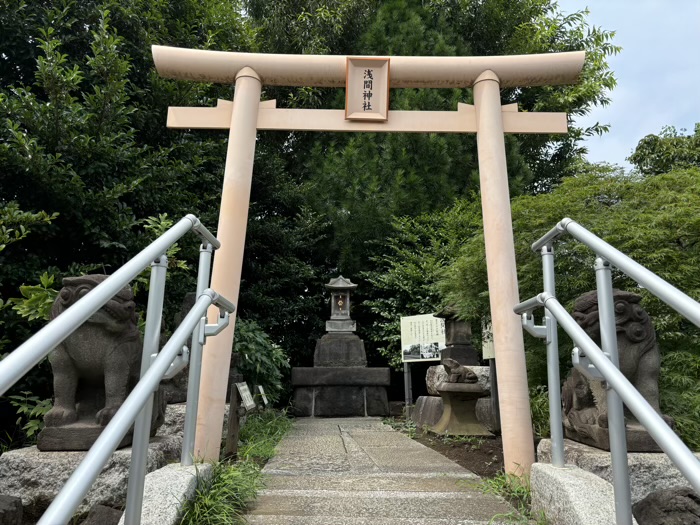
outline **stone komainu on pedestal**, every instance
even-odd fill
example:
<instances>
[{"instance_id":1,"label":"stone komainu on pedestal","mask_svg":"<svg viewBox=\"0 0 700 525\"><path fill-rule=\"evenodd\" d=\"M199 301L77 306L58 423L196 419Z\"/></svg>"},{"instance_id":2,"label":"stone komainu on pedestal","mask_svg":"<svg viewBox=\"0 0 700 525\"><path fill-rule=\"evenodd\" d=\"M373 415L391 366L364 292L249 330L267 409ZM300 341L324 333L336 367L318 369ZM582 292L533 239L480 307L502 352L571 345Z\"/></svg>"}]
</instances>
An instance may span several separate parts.
<instances>
[{"instance_id":1,"label":"stone komainu on pedestal","mask_svg":"<svg viewBox=\"0 0 700 525\"><path fill-rule=\"evenodd\" d=\"M620 370L656 411L661 414L659 404L659 384L660 354L653 325L647 313L640 305L641 295L614 289L613 294ZM601 381L590 380L574 368L563 385L562 396L565 435L570 439L609 451L607 400L605 386ZM601 345L597 292L591 291L575 300L573 317L597 345ZM625 406L625 417L627 425L627 446L629 452L655 452L661 450L630 411ZM661 415L672 427L674 422L669 416Z\"/></svg>"},{"instance_id":2,"label":"stone komainu on pedestal","mask_svg":"<svg viewBox=\"0 0 700 525\"><path fill-rule=\"evenodd\" d=\"M39 435L37 445L41 451L72 450L88 450L117 411L139 378L142 348L131 287L126 286L49 354L49 358L54 378L54 406L44 417L45 427ZM60 292L51 310L51 321L107 278L106 274L65 278ZM159 392L155 392L151 436L164 421L165 407L164 398ZM131 443L131 431L119 445L126 446Z\"/></svg>"},{"instance_id":3,"label":"stone komainu on pedestal","mask_svg":"<svg viewBox=\"0 0 700 525\"><path fill-rule=\"evenodd\" d=\"M341 276L330 281L326 286L331 292L331 319L326 326L328 333L317 341L314 357L314 367L297 367L292 370L292 382L294 389L293 405L295 414L301 416L340 417L367 416L389 416L389 408L386 388L390 382L389 368L368 368L363 340L353 333L355 329L355 322L350 319L350 291L358 286Z\"/></svg>"}]
</instances>

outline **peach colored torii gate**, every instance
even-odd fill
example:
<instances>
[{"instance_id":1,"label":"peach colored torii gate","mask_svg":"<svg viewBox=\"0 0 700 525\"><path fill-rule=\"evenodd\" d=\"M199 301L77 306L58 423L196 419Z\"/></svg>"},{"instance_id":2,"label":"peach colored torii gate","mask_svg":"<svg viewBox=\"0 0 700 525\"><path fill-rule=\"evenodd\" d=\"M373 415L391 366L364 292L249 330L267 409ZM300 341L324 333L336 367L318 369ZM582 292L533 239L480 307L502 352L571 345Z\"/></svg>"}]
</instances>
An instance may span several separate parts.
<instances>
[{"instance_id":1,"label":"peach colored torii gate","mask_svg":"<svg viewBox=\"0 0 700 525\"><path fill-rule=\"evenodd\" d=\"M484 231L495 352L497 361L505 467L509 473L528 473L534 457L522 331L519 317L511 310L519 301L504 142L504 133L567 133L567 116L563 113L519 113L516 104L501 106L500 88L576 83L583 66L585 52L575 52L535 55L480 57L390 57L390 88L474 88L474 105L460 104L456 112L389 111L384 121L355 121L346 119L345 110L277 109L274 101L260 101L262 85L346 88L347 56L280 55L222 52L153 46L153 56L158 73L165 78L203 82L235 83L234 102L220 101L215 108L170 107L167 127L230 130L217 236L222 245L215 258L211 286L234 302L238 301L257 130L280 130L451 133L476 133L477 137ZM235 319L223 334L207 342L203 357L195 449L195 456L207 460L218 459Z\"/></svg>"}]
</instances>

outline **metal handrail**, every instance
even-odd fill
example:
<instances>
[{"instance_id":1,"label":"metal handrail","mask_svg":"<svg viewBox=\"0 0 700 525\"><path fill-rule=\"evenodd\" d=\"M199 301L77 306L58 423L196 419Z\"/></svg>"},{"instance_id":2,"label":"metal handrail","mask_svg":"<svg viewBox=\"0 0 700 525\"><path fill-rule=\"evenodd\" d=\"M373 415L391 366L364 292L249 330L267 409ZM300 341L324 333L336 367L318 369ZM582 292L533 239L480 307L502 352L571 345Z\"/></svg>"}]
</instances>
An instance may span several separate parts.
<instances>
[{"instance_id":1,"label":"metal handrail","mask_svg":"<svg viewBox=\"0 0 700 525\"><path fill-rule=\"evenodd\" d=\"M657 443L696 490L700 492L700 462L653 408L619 370L619 364L611 271L611 265L615 266L696 325L700 327L700 304L658 276L569 218L565 218L532 245L532 250L541 252L543 263L544 292L517 305L513 311L521 316L523 328L535 337L545 338L547 343L548 382L552 449L552 464L556 467L564 467L564 456L559 369L558 344L556 334L558 321L578 346L572 350L573 365L586 375L602 379L607 382L608 421L615 501L616 525L632 525L631 495L627 457L626 429L622 402L624 402ZM555 298L553 245L565 232L596 252L595 265L602 350L598 347ZM544 326L535 325L531 310L541 306L545 307Z\"/></svg>"},{"instance_id":2,"label":"metal handrail","mask_svg":"<svg viewBox=\"0 0 700 525\"><path fill-rule=\"evenodd\" d=\"M187 232L191 230L198 234L203 240L215 247L219 247L220 243L201 223L194 215L187 215L86 295L60 315L61 323L50 322L33 336L0 362L0 396L4 393L81 325L154 261L160 257L168 248Z\"/></svg>"},{"instance_id":3,"label":"metal handrail","mask_svg":"<svg viewBox=\"0 0 700 525\"><path fill-rule=\"evenodd\" d=\"M105 465L133 424L132 447L126 505L124 516L127 525L140 525L154 394L162 378L173 376L190 362L190 370L182 449L182 465L192 465L201 368L202 347L207 336L215 336L229 324L229 315L236 309L232 303L209 288L211 260L214 249L219 248L221 244L194 215L187 215L138 254L0 362L0 396L8 389L146 268L151 265L149 293L141 365L140 379L42 517L38 523L52 525L69 521ZM166 251L190 229L202 239L198 269L196 302L163 349L159 353L160 335L167 266ZM220 314L215 325L207 325L206 311L211 304L218 306ZM192 339L191 350L184 344L191 335Z\"/></svg>"},{"instance_id":4,"label":"metal handrail","mask_svg":"<svg viewBox=\"0 0 700 525\"><path fill-rule=\"evenodd\" d=\"M551 243L565 233L569 233L573 237L590 248L610 263L622 271L697 326L700 327L700 308L697 302L684 293L606 242L570 218L564 218L551 230L532 245L533 251L539 251L542 247Z\"/></svg>"}]
</instances>

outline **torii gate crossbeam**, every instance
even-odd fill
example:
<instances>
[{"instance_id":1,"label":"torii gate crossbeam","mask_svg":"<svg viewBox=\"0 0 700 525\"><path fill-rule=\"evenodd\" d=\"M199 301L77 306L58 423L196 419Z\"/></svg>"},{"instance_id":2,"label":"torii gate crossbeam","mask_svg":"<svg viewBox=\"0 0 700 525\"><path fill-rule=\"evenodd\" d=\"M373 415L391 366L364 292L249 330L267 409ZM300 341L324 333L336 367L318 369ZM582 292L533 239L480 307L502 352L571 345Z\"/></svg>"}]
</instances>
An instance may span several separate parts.
<instances>
[{"instance_id":1,"label":"torii gate crossbeam","mask_svg":"<svg viewBox=\"0 0 700 525\"><path fill-rule=\"evenodd\" d=\"M585 52L489 57L391 57L390 83L392 88L474 88L474 106L460 104L456 112L389 111L387 121L362 122L345 120L343 111L276 109L273 101L260 102L262 85L345 87L347 56L249 54L153 46L153 55L158 73L167 78L205 82L236 83L233 103L221 101L216 108L169 108L168 127L229 129L229 140L217 236L222 244L213 264L212 287L234 302L238 301L257 129L284 129L326 131L477 133L477 139L488 278L495 353L497 359L505 469L510 473L528 475L534 456L523 338L519 317L511 310L519 301L504 142L504 133L566 133L566 115L559 113L518 113L515 105L501 106L500 87L575 84L583 66ZM222 334L207 343L202 362L202 380L194 455L205 460L218 459L228 374L235 321Z\"/></svg>"}]
</instances>

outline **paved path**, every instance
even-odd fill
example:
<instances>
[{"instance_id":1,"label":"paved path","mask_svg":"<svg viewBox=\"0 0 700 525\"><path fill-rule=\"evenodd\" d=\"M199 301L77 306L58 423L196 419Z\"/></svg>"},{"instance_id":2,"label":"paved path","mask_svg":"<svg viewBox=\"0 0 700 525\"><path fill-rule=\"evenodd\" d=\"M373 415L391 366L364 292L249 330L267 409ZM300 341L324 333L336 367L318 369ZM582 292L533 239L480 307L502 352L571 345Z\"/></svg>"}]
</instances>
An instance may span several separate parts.
<instances>
[{"instance_id":1,"label":"paved path","mask_svg":"<svg viewBox=\"0 0 700 525\"><path fill-rule=\"evenodd\" d=\"M428 448L383 424L379 418L305 418L296 420L293 428L278 446L278 454L265 467L266 489L261 492L246 518L251 525L479 525L507 523L497 518L490 522L495 515L511 513L514 509L499 497L481 494L473 485L480 480L476 475Z\"/></svg>"}]
</instances>

